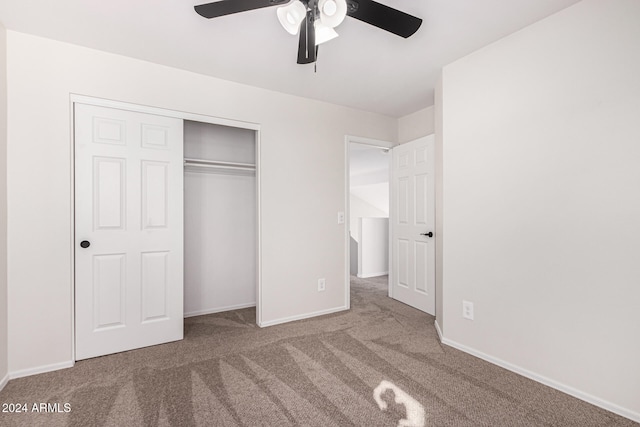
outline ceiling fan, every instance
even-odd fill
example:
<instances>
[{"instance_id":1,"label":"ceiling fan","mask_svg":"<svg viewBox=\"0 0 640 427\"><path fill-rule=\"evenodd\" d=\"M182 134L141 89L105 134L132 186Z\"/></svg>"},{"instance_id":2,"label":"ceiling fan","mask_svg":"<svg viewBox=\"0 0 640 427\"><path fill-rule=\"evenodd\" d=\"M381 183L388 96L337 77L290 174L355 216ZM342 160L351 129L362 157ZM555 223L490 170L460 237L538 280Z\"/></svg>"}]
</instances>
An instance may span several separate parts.
<instances>
[{"instance_id":1,"label":"ceiling fan","mask_svg":"<svg viewBox=\"0 0 640 427\"><path fill-rule=\"evenodd\" d=\"M276 12L279 20L286 31L293 35L299 34L298 56L297 63L302 64L314 63L317 58L318 45L339 36L334 28L340 24L347 15L402 37L407 38L415 33L422 23L421 19L372 0L221 0L195 6L195 11L200 15L206 18L212 18L262 8L287 4L278 8Z\"/></svg>"}]
</instances>

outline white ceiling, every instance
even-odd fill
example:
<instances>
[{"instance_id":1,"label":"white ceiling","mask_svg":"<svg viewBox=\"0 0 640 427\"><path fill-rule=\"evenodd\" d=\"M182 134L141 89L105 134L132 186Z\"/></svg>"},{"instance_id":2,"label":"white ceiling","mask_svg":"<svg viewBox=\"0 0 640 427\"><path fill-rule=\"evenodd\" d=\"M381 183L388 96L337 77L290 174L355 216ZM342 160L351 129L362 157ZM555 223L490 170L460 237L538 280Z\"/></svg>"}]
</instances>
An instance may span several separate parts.
<instances>
[{"instance_id":1,"label":"white ceiling","mask_svg":"<svg viewBox=\"0 0 640 427\"><path fill-rule=\"evenodd\" d=\"M361 175L376 173L382 171L388 175L391 154L390 150L365 144L355 143L351 143L349 146L349 156L350 174L351 178Z\"/></svg>"},{"instance_id":2,"label":"white ceiling","mask_svg":"<svg viewBox=\"0 0 640 427\"><path fill-rule=\"evenodd\" d=\"M315 74L313 65L296 65L297 37L287 34L276 19L275 8L266 8L208 20L195 14L193 5L209 2L201 0L1 0L0 5L0 21L8 29L42 36L277 91L321 100L396 117L400 117L433 104L433 87L443 66L477 49L577 2L579 0L377 0L382 3L422 18L424 22L418 32L407 40L349 17L336 29L341 36L321 46Z\"/></svg>"}]
</instances>

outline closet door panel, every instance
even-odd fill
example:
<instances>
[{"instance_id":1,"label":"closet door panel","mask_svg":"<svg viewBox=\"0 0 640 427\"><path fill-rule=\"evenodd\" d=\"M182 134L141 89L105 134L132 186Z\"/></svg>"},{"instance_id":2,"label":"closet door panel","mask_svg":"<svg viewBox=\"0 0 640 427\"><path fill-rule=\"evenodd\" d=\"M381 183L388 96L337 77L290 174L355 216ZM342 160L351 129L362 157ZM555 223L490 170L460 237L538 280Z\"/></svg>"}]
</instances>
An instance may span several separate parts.
<instances>
[{"instance_id":1,"label":"closet door panel","mask_svg":"<svg viewBox=\"0 0 640 427\"><path fill-rule=\"evenodd\" d=\"M116 229L125 230L126 193L125 182L126 159L122 158L98 157L94 157L93 162L93 204L94 230L112 230Z\"/></svg>"},{"instance_id":2,"label":"closet door panel","mask_svg":"<svg viewBox=\"0 0 640 427\"><path fill-rule=\"evenodd\" d=\"M167 319L168 270L170 253L167 251L160 252L147 252L141 254L142 266L142 272L141 276L142 286L142 323L156 320Z\"/></svg>"},{"instance_id":3,"label":"closet door panel","mask_svg":"<svg viewBox=\"0 0 640 427\"><path fill-rule=\"evenodd\" d=\"M179 119L76 103L75 108L75 316L76 360L108 354L183 339L183 122Z\"/></svg>"},{"instance_id":4,"label":"closet door panel","mask_svg":"<svg viewBox=\"0 0 640 427\"><path fill-rule=\"evenodd\" d=\"M167 227L168 211L168 197L169 163L165 162L156 162L142 161L142 207L143 229L155 229Z\"/></svg>"}]
</instances>

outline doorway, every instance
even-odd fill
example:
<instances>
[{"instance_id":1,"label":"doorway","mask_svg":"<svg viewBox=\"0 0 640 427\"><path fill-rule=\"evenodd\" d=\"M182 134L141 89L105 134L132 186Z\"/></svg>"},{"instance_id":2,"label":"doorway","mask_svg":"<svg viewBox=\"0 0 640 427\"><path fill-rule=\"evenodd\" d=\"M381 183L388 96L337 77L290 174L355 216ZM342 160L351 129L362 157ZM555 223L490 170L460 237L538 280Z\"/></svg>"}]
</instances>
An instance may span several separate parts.
<instances>
[{"instance_id":1,"label":"doorway","mask_svg":"<svg viewBox=\"0 0 640 427\"><path fill-rule=\"evenodd\" d=\"M362 278L383 277L389 274L389 221L390 199L389 186L392 142L351 136L346 136L345 141L346 171L346 207L348 222L346 229L347 267L345 283L350 284L350 277L354 276ZM347 286L347 301L349 302L349 286ZM388 292L388 279L386 286Z\"/></svg>"},{"instance_id":2,"label":"doorway","mask_svg":"<svg viewBox=\"0 0 640 427\"><path fill-rule=\"evenodd\" d=\"M389 192L390 164L391 153L390 148L354 142L350 142L349 147L349 207L350 257L350 274L362 278L368 278L388 275L389 271L389 209L390 205Z\"/></svg>"},{"instance_id":3,"label":"doorway","mask_svg":"<svg viewBox=\"0 0 640 427\"><path fill-rule=\"evenodd\" d=\"M389 142L351 137L346 137L346 205L350 220L346 235L347 259L347 284L351 275L363 278L388 275L387 286L389 296L399 301L430 314L435 315L435 237L434 136L430 135L392 148Z\"/></svg>"}]
</instances>

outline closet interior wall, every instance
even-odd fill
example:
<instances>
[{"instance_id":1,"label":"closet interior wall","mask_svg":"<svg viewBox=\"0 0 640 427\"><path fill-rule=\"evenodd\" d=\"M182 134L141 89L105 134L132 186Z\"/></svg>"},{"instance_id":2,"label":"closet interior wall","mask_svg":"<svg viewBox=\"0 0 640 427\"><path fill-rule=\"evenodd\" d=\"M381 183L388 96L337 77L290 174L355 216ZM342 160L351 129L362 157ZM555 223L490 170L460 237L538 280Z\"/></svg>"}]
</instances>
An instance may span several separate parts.
<instances>
[{"instance_id":1,"label":"closet interior wall","mask_svg":"<svg viewBox=\"0 0 640 427\"><path fill-rule=\"evenodd\" d=\"M256 177L255 172L256 150L256 131L184 120L184 127L184 313L186 317L224 311L256 305Z\"/></svg>"}]
</instances>

